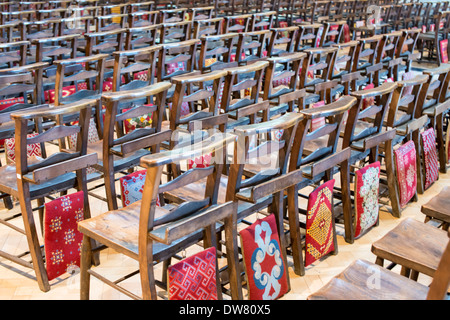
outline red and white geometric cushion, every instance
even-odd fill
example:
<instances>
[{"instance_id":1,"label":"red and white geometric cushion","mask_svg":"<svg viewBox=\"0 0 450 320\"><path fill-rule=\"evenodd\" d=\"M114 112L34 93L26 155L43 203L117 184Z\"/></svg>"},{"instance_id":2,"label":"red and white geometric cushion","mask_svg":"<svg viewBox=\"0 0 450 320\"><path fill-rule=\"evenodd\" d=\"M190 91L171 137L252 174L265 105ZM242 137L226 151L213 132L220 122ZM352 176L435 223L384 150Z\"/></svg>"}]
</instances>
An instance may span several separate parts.
<instances>
[{"instance_id":1,"label":"red and white geometric cushion","mask_svg":"<svg viewBox=\"0 0 450 320\"><path fill-rule=\"evenodd\" d=\"M212 247L184 259L177 263L168 267L168 290L169 300L217 300L216 266L216 249Z\"/></svg>"},{"instance_id":2,"label":"red and white geometric cushion","mask_svg":"<svg viewBox=\"0 0 450 320\"><path fill-rule=\"evenodd\" d=\"M286 267L283 260L275 218L276 217L272 214L262 219L259 219L250 226L239 232L241 239L241 244L250 300L274 300L279 298L288 292L288 286L286 272Z\"/></svg>"},{"instance_id":3,"label":"red and white geometric cushion","mask_svg":"<svg viewBox=\"0 0 450 320\"><path fill-rule=\"evenodd\" d=\"M394 151L396 168L399 191L400 201L400 205L403 209L416 193L417 187L416 157L416 149L413 141L409 141L404 144Z\"/></svg>"},{"instance_id":4,"label":"red and white geometric cushion","mask_svg":"<svg viewBox=\"0 0 450 320\"><path fill-rule=\"evenodd\" d=\"M355 238L363 233L377 223L379 212L379 205L378 201L379 191L380 163L379 161L368 165L356 171L355 196L354 200L355 202L355 223L354 234Z\"/></svg>"},{"instance_id":5,"label":"red and white geometric cushion","mask_svg":"<svg viewBox=\"0 0 450 320\"><path fill-rule=\"evenodd\" d=\"M78 231L78 222L83 220L84 216L84 197L83 190L75 193L56 199L45 204L44 233L44 242L46 261L46 268L49 280L51 280L63 274L68 271L73 267L80 267L80 257L83 234Z\"/></svg>"},{"instance_id":6,"label":"red and white geometric cushion","mask_svg":"<svg viewBox=\"0 0 450 320\"><path fill-rule=\"evenodd\" d=\"M425 173L425 189L429 188L433 182L437 180L439 176L439 163L437 153L435 132L433 128L431 128L421 133L423 148L424 159Z\"/></svg>"},{"instance_id":7,"label":"red and white geometric cushion","mask_svg":"<svg viewBox=\"0 0 450 320\"><path fill-rule=\"evenodd\" d=\"M329 253L335 250L334 242L333 213L332 209L333 203L333 191L335 180L333 179L325 183L318 187L309 195L306 222L306 235L305 266L307 266Z\"/></svg>"}]
</instances>

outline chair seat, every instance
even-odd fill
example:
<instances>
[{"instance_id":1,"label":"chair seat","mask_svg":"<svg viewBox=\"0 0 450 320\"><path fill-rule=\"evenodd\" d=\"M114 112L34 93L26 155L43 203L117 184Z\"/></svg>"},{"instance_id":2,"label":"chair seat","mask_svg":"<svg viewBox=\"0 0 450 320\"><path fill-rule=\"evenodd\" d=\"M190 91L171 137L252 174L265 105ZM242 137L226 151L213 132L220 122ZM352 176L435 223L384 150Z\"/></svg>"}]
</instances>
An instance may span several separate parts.
<instances>
[{"instance_id":1,"label":"chair seat","mask_svg":"<svg viewBox=\"0 0 450 320\"><path fill-rule=\"evenodd\" d=\"M433 277L448 242L447 232L411 218L407 218L400 223L383 237L372 244L372 251L377 257L388 260L408 268Z\"/></svg>"},{"instance_id":2,"label":"chair seat","mask_svg":"<svg viewBox=\"0 0 450 320\"><path fill-rule=\"evenodd\" d=\"M422 206L421 210L424 214L428 216L445 222L450 223L450 187L444 187L438 195L434 197L428 202Z\"/></svg>"},{"instance_id":3,"label":"chair seat","mask_svg":"<svg viewBox=\"0 0 450 320\"><path fill-rule=\"evenodd\" d=\"M76 173L70 172L49 180L44 183L38 184L30 184L30 198L33 199L39 198L41 195L54 193L75 186L76 180ZM18 187L17 182L17 174L15 165L9 165L0 167L0 175L2 178L0 184L0 192L6 193L15 197L19 197Z\"/></svg>"},{"instance_id":4,"label":"chair seat","mask_svg":"<svg viewBox=\"0 0 450 320\"><path fill-rule=\"evenodd\" d=\"M342 272L335 277L323 287L313 294L308 297L308 300L425 300L428 292L428 287L370 262L363 260L356 260ZM378 275L379 285L370 281L369 277L373 277L374 273Z\"/></svg>"},{"instance_id":5,"label":"chair seat","mask_svg":"<svg viewBox=\"0 0 450 320\"><path fill-rule=\"evenodd\" d=\"M134 259L138 260L138 247L139 221L141 202L140 200L126 207L104 213L89 219L79 222L78 226L79 231L97 241ZM154 243L153 252L155 260L159 260L158 254L160 254L170 247L175 246L181 242L186 241L188 237L185 237L173 242L170 246L160 243ZM171 212L163 207L156 207L155 212L155 219L163 216ZM202 230L189 236L189 240L196 241L202 238ZM169 207L173 209L174 205Z\"/></svg>"}]
</instances>

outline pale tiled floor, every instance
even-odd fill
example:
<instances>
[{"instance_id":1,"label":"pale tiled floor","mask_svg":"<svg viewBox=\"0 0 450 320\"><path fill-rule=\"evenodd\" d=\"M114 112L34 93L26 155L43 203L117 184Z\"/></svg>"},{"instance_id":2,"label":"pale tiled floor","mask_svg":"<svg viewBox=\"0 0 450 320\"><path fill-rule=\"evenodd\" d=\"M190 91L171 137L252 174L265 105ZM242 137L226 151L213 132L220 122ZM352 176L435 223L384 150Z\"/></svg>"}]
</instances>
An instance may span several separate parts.
<instances>
[{"instance_id":1,"label":"pale tiled floor","mask_svg":"<svg viewBox=\"0 0 450 320\"><path fill-rule=\"evenodd\" d=\"M344 227L337 225L338 241L338 254L334 256L329 256L306 268L306 275L302 277L295 275L292 268L292 260L288 257L291 291L281 299L298 299L302 300L328 282L332 277L340 272L356 259L366 259L371 262L375 262L375 257L371 252L371 244L389 231L403 219L409 216L422 222L424 217L420 210L421 205L426 202L440 191L443 186L450 184L450 173L440 175L440 179L423 194L419 196L419 201L410 203L404 211L400 219L395 218L382 206L380 212L380 224L354 243L350 245L345 242L342 236ZM22 300L36 299L57 300L66 299L75 300L79 299L79 274L58 278L52 281L51 291L45 293L40 291L34 278L34 272L0 257L0 299L5 300L9 299ZM137 268L137 263L133 260L108 249L101 253L101 265L96 269L111 279L116 279ZM22 251L26 246L25 238L0 224L0 249L9 251L14 250ZM91 299L111 300L128 299L128 297L114 290L92 277L91 284ZM106 211L106 203L91 197L91 204L93 215ZM135 276L122 283L128 288L140 295L139 277ZM418 281L429 285L430 278L420 274ZM0 209L0 215L4 215L7 209ZM394 271L400 271L397 266Z\"/></svg>"}]
</instances>

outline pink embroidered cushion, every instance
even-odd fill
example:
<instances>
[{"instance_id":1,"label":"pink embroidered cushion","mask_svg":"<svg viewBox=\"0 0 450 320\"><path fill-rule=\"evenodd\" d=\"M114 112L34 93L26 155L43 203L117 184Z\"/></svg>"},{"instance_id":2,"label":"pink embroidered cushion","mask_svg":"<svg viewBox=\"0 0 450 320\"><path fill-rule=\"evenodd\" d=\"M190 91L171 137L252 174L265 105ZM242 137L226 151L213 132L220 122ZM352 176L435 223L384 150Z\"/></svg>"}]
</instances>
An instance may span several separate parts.
<instances>
[{"instance_id":1,"label":"pink embroidered cushion","mask_svg":"<svg viewBox=\"0 0 450 320\"><path fill-rule=\"evenodd\" d=\"M378 220L379 212L379 206L378 202L379 190L380 166L380 162L378 161L368 165L356 171L355 195L354 199L355 203L354 235L355 239L376 224Z\"/></svg>"},{"instance_id":2,"label":"pink embroidered cushion","mask_svg":"<svg viewBox=\"0 0 450 320\"><path fill-rule=\"evenodd\" d=\"M306 245L305 256L305 266L307 266L331 252L335 250L335 246L334 241L335 233L333 221L333 200L333 191L335 180L333 179L316 188L309 196L307 209L306 226L306 236L305 241Z\"/></svg>"},{"instance_id":3,"label":"pink embroidered cushion","mask_svg":"<svg viewBox=\"0 0 450 320\"><path fill-rule=\"evenodd\" d=\"M168 290L169 300L217 300L216 266L216 249L212 247L184 259L177 263L168 267Z\"/></svg>"},{"instance_id":4,"label":"pink embroidered cushion","mask_svg":"<svg viewBox=\"0 0 450 320\"><path fill-rule=\"evenodd\" d=\"M288 286L286 274L286 267L284 263L280 247L280 242L276 225L275 216L272 214L262 219L259 219L250 226L240 231L241 244L250 300L274 300L279 298L288 292Z\"/></svg>"}]
</instances>

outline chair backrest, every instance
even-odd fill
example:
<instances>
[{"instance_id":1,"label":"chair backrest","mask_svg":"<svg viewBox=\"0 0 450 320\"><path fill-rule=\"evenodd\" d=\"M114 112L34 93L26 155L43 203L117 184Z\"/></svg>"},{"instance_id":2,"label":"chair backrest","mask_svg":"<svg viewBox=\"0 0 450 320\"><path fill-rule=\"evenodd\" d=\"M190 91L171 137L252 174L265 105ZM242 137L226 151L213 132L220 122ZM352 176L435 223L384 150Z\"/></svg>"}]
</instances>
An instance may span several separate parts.
<instances>
[{"instance_id":1,"label":"chair backrest","mask_svg":"<svg viewBox=\"0 0 450 320\"><path fill-rule=\"evenodd\" d=\"M259 61L249 65L227 69L227 74L224 87L221 105L222 110L227 113L249 105L259 103L260 94L264 72L268 65L268 61Z\"/></svg>"},{"instance_id":2,"label":"chair backrest","mask_svg":"<svg viewBox=\"0 0 450 320\"><path fill-rule=\"evenodd\" d=\"M412 71L411 70L412 61L418 58L418 54L419 53L415 52L417 42L419 38L421 31L419 28L414 28L407 30L402 30L402 35L399 40L397 46L396 51L395 58L403 58L406 62L406 72Z\"/></svg>"},{"instance_id":3,"label":"chair backrest","mask_svg":"<svg viewBox=\"0 0 450 320\"><path fill-rule=\"evenodd\" d=\"M50 19L52 20L34 21L35 20L29 21L24 21L20 22L19 27L22 42L23 41L29 41L34 39L54 37L59 35L60 26L61 20L59 19Z\"/></svg>"},{"instance_id":4,"label":"chair backrest","mask_svg":"<svg viewBox=\"0 0 450 320\"><path fill-rule=\"evenodd\" d=\"M419 102L416 108L415 117L420 118L423 114L424 110L436 105L448 99L449 93L448 86L449 88L450 74L450 65L446 64L439 67L431 69L427 69L423 71L423 74L430 76L427 81L424 85L424 90L420 93L419 98Z\"/></svg>"},{"instance_id":5,"label":"chair backrest","mask_svg":"<svg viewBox=\"0 0 450 320\"><path fill-rule=\"evenodd\" d=\"M335 79L341 77L342 75L351 73L353 70L354 57L356 53L356 50L358 45L358 41L353 40L345 43L335 44L331 46L339 49L334 57L334 62L332 63L334 67L330 74L331 79Z\"/></svg>"},{"instance_id":6,"label":"chair backrest","mask_svg":"<svg viewBox=\"0 0 450 320\"><path fill-rule=\"evenodd\" d=\"M10 108L17 104L19 105L41 104L43 95L42 88L43 69L47 67L49 63L39 62L38 63L30 64L22 66L5 69L0 69L0 96L2 100L4 108Z\"/></svg>"},{"instance_id":7,"label":"chair backrest","mask_svg":"<svg viewBox=\"0 0 450 320\"><path fill-rule=\"evenodd\" d=\"M145 1L144 2L128 3L129 7L127 10L127 12L131 13L135 12L150 11L154 10L155 1Z\"/></svg>"},{"instance_id":8,"label":"chair backrest","mask_svg":"<svg viewBox=\"0 0 450 320\"><path fill-rule=\"evenodd\" d=\"M435 40L437 57L438 65L448 62L448 56L450 51L447 44L447 50L444 54L441 50L441 41L445 41L449 42L450 38L448 34L450 31L450 11L445 11L443 12L439 12L436 20L435 27ZM445 54L447 57L446 61L444 58Z\"/></svg>"},{"instance_id":9,"label":"chair backrest","mask_svg":"<svg viewBox=\"0 0 450 320\"><path fill-rule=\"evenodd\" d=\"M218 134L190 147L184 148L179 148L157 154L146 156L141 159L141 164L147 171L143 192L149 196L142 199L140 215L139 236L139 251L141 263L148 263L147 252L152 252L154 246L160 243L167 245L175 245L172 250L166 253L174 255L179 251L181 244L183 248L194 244L203 239L205 248L216 245L217 222L224 222L227 252L236 253L237 246L236 232L237 222L236 218L237 204L231 201L223 204L217 204L217 197L219 190L220 177L223 165L221 161L212 161L211 166L204 168L194 168L187 171L177 178L165 183L161 177L163 170L166 166L190 160L206 154L212 154L213 159L219 154L225 152L227 145L234 143L236 136L229 134ZM156 215L156 201L160 194L167 193L200 180L206 180L204 187L204 192L197 200L187 201L179 205L170 204L166 206L161 200L161 208L157 208L167 213L162 216ZM228 261L231 295L233 299L242 299L239 268L236 264L237 254L231 254ZM217 284L219 300L221 296L221 286ZM156 289L153 287L153 294L156 300ZM176 242L183 239L182 244ZM221 160L222 156L217 157Z\"/></svg>"},{"instance_id":10,"label":"chair backrest","mask_svg":"<svg viewBox=\"0 0 450 320\"><path fill-rule=\"evenodd\" d=\"M185 15L189 9L185 8L177 8L175 9L168 9L160 10L160 18L159 22L162 23L174 23L181 22L185 20Z\"/></svg>"},{"instance_id":11,"label":"chair backrest","mask_svg":"<svg viewBox=\"0 0 450 320\"><path fill-rule=\"evenodd\" d=\"M10 43L8 42L0 43L0 65L11 68L14 64L18 64L20 66L24 66L27 62L27 50L30 45L30 41L19 41Z\"/></svg>"},{"instance_id":12,"label":"chair backrest","mask_svg":"<svg viewBox=\"0 0 450 320\"><path fill-rule=\"evenodd\" d=\"M319 46L322 33L324 29L324 25L319 23L315 23L311 24L301 23L299 26L299 34L296 47L297 51L301 51L305 49L311 48L315 48Z\"/></svg>"},{"instance_id":13,"label":"chair backrest","mask_svg":"<svg viewBox=\"0 0 450 320\"><path fill-rule=\"evenodd\" d=\"M342 148L346 148L350 146L357 147L360 143L364 144L364 139L368 138L381 132L383 126L383 122L387 113L392 96L397 86L396 82L391 83L387 82L382 85L372 89L355 91L349 93L353 96L357 98L357 103L349 111L347 122L344 132ZM364 121L364 118L370 118L370 121L365 121L366 127L362 130L358 132L355 130L358 122L360 121ZM374 103L369 106L364 106L366 99L370 99L374 98Z\"/></svg>"},{"instance_id":14,"label":"chair backrest","mask_svg":"<svg viewBox=\"0 0 450 320\"><path fill-rule=\"evenodd\" d=\"M90 32L91 26L95 26L95 16L81 16L79 17L72 17L61 19L59 35L78 34L84 34Z\"/></svg>"},{"instance_id":15,"label":"chair backrest","mask_svg":"<svg viewBox=\"0 0 450 320\"><path fill-rule=\"evenodd\" d=\"M86 168L93 165L97 164L97 154L87 154L88 135L90 115L93 107L98 104L98 100L93 99L77 102L69 105L58 107L51 107L47 105L43 105L32 108L33 112L29 109L10 114L15 123L15 145L17 181L20 190L24 190L23 198L27 201L45 195L30 192L29 184L35 185L48 184L52 185L52 192L64 191L74 187L87 193L86 180ZM67 152L61 151L54 153L42 160L27 158L27 146L30 144L43 143L55 140L60 140L73 134L77 134L77 144L74 152ZM42 123L44 119L53 119L54 126L29 138L28 135L30 124ZM75 113L80 121L71 125L60 124L59 119ZM76 175L70 176L75 171Z\"/></svg>"},{"instance_id":16,"label":"chair backrest","mask_svg":"<svg viewBox=\"0 0 450 320\"><path fill-rule=\"evenodd\" d=\"M334 56L336 55L338 49L334 47L327 48L315 48L302 50L308 55L303 61L303 65L300 77L300 81L299 84L300 88L306 88L328 80L333 69Z\"/></svg>"},{"instance_id":17,"label":"chair backrest","mask_svg":"<svg viewBox=\"0 0 450 320\"><path fill-rule=\"evenodd\" d=\"M293 27L278 28L274 28L270 29L272 32L270 39L269 48L267 55L269 57L273 57L294 52L295 52L296 48L297 39L299 30L298 27L292 26Z\"/></svg>"},{"instance_id":18,"label":"chair backrest","mask_svg":"<svg viewBox=\"0 0 450 320\"><path fill-rule=\"evenodd\" d=\"M129 90L134 89L154 83L157 64L157 60L161 46L156 45L133 50L118 51L113 53L114 59L113 85L112 90L114 91Z\"/></svg>"},{"instance_id":19,"label":"chair backrest","mask_svg":"<svg viewBox=\"0 0 450 320\"><path fill-rule=\"evenodd\" d=\"M250 31L250 24L252 19L252 15L250 14L242 14L244 15L226 16L224 18L225 22L224 23L224 34L232 32L238 32L236 33L242 32L246 32Z\"/></svg>"},{"instance_id":20,"label":"chair backrest","mask_svg":"<svg viewBox=\"0 0 450 320\"><path fill-rule=\"evenodd\" d=\"M218 35L202 36L200 39L201 43L199 57L196 68L202 72L207 72L209 71L239 66L236 57L236 53L239 40L239 33L227 33L229 34Z\"/></svg>"},{"instance_id":21,"label":"chair backrest","mask_svg":"<svg viewBox=\"0 0 450 320\"><path fill-rule=\"evenodd\" d=\"M157 78L158 82L167 80L175 76L191 72L194 71L197 48L199 40L197 39L186 40L186 41L162 44L159 53L157 71L158 69Z\"/></svg>"},{"instance_id":22,"label":"chair backrest","mask_svg":"<svg viewBox=\"0 0 450 320\"><path fill-rule=\"evenodd\" d=\"M170 87L170 82L161 82L152 85L133 90L114 92L107 92L102 95L102 102L106 108L104 124L103 145L103 160L105 168L113 170L114 155L124 157L142 149L151 147L153 152L159 152L160 144L164 141L169 141L171 134L170 130L162 131L161 126L164 110L166 106L166 98L167 92ZM126 122L134 118L146 117L150 115L151 121L150 125L133 129L127 128Z\"/></svg>"},{"instance_id":23,"label":"chair backrest","mask_svg":"<svg viewBox=\"0 0 450 320\"><path fill-rule=\"evenodd\" d=\"M51 62L58 60L62 60L67 57L71 58L75 58L77 53L78 47L79 35L75 34L76 35L69 35L54 37L47 38L35 39L31 41L32 45L33 45L31 49L35 49L36 62L40 62L45 60L51 59Z\"/></svg>"},{"instance_id":24,"label":"chair backrest","mask_svg":"<svg viewBox=\"0 0 450 320\"><path fill-rule=\"evenodd\" d=\"M388 110L386 125L391 128L395 128L404 125L415 118L416 114L416 109L420 102L419 97L422 91L426 90L425 84L426 84L430 76L421 74L410 80L398 81L397 84L398 85L394 92L390 105L389 112Z\"/></svg>"},{"instance_id":25,"label":"chair backrest","mask_svg":"<svg viewBox=\"0 0 450 320\"><path fill-rule=\"evenodd\" d=\"M192 37L196 39L200 39L202 36L206 36L219 35L222 33L224 19L221 17L217 17L219 18L214 18L202 20L194 20L193 25L193 30Z\"/></svg>"},{"instance_id":26,"label":"chair backrest","mask_svg":"<svg viewBox=\"0 0 450 320\"><path fill-rule=\"evenodd\" d=\"M207 117L216 116L220 114L220 99L221 91L227 71L225 70L218 70L203 74L198 74L173 77L170 81L175 85L175 89L170 115L170 128L173 132L182 126L187 126L192 121L201 119ZM187 106L188 112L183 111ZM187 127L184 129L190 129Z\"/></svg>"},{"instance_id":27,"label":"chair backrest","mask_svg":"<svg viewBox=\"0 0 450 320\"><path fill-rule=\"evenodd\" d=\"M189 19L193 21L204 20L213 19L216 15L214 6L202 6L196 7L196 4L192 4L194 5L188 10Z\"/></svg>"},{"instance_id":28,"label":"chair backrest","mask_svg":"<svg viewBox=\"0 0 450 320\"><path fill-rule=\"evenodd\" d=\"M269 30L271 29L274 23L274 20L276 13L275 11L269 11L265 12L259 12L252 15L252 18L250 26L250 31Z\"/></svg>"},{"instance_id":29,"label":"chair backrest","mask_svg":"<svg viewBox=\"0 0 450 320\"><path fill-rule=\"evenodd\" d=\"M110 31L114 30L121 29L128 27L128 21L129 15L125 13L121 14L112 14L97 16L95 18L95 28L96 32L101 32Z\"/></svg>"},{"instance_id":30,"label":"chair backrest","mask_svg":"<svg viewBox=\"0 0 450 320\"><path fill-rule=\"evenodd\" d=\"M124 50L125 46L125 35L126 29L121 28L109 31L93 32L84 34L86 42L85 53L86 56L90 56L103 53L111 54L112 52Z\"/></svg>"},{"instance_id":31,"label":"chair backrest","mask_svg":"<svg viewBox=\"0 0 450 320\"><path fill-rule=\"evenodd\" d=\"M335 44L339 44L343 35L344 31L344 27L347 23L347 21L343 20L342 21L330 22L325 22L323 32L320 38L320 42L319 46L322 47L326 47L331 46Z\"/></svg>"},{"instance_id":32,"label":"chair backrest","mask_svg":"<svg viewBox=\"0 0 450 320\"><path fill-rule=\"evenodd\" d=\"M191 34L193 22L188 20L188 21L175 22L171 23L163 23L163 26L160 32L160 44L164 44L169 43L185 41L191 39Z\"/></svg>"},{"instance_id":33,"label":"chair backrest","mask_svg":"<svg viewBox=\"0 0 450 320\"><path fill-rule=\"evenodd\" d=\"M297 128L296 137L291 153L291 157L289 165L289 171L294 171L304 165L313 163L323 159L336 153L341 132L344 127L344 117L349 110L357 104L356 98L349 96L344 96L336 101L319 107L304 109L299 112L304 116ZM321 147L311 148L311 145L322 139L326 140L326 145ZM317 125L313 126L313 121L323 119L322 125ZM305 146L308 146L310 150L306 151Z\"/></svg>"}]
</instances>

